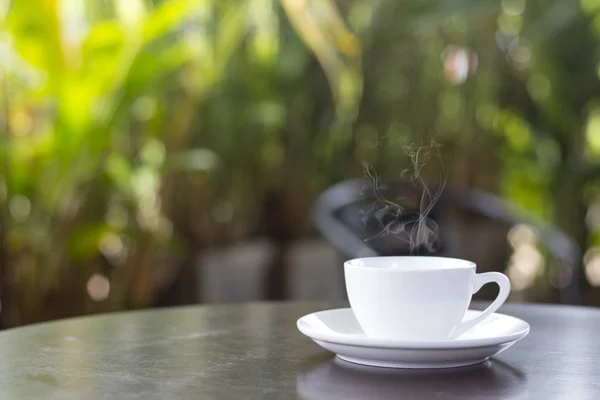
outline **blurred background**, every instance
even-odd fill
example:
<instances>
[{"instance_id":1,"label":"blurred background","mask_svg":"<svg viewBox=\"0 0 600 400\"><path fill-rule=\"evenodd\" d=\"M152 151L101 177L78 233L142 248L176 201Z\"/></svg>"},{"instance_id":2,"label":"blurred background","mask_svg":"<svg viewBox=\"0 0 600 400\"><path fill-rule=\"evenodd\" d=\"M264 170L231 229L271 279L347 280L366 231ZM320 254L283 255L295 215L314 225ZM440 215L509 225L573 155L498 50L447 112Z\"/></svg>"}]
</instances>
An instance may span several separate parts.
<instances>
[{"instance_id":1,"label":"blurred background","mask_svg":"<svg viewBox=\"0 0 600 400\"><path fill-rule=\"evenodd\" d=\"M507 272L513 284L512 301L541 301L600 305L600 103L600 0L0 0L0 317L3 327L90 313L171 305L273 299L344 300L342 262L351 257L380 254L448 254L478 261L478 269Z\"/></svg>"}]
</instances>

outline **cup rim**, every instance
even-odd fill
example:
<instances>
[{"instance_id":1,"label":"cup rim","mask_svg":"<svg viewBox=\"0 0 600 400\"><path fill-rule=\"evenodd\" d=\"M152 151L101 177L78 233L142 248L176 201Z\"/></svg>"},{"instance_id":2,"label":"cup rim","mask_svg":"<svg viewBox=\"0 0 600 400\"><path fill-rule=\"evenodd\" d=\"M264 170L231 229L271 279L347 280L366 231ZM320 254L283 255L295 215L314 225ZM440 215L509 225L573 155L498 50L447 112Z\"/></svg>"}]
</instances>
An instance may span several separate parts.
<instances>
[{"instance_id":1,"label":"cup rim","mask_svg":"<svg viewBox=\"0 0 600 400\"><path fill-rule=\"evenodd\" d=\"M371 256L369 257L361 257L348 260L344 262L344 267L347 268L376 271L397 272L397 273L408 272L415 272L422 273L438 271L443 271L465 269L476 269L476 263L472 261L455 257L431 256ZM417 259L421 261L432 260L440 261L441 260L458 262L452 266L441 268L417 268L401 269L403 268L393 269L385 268L361 265L357 265L355 262L373 260L385 260L389 261L394 260L406 260L409 259Z\"/></svg>"}]
</instances>

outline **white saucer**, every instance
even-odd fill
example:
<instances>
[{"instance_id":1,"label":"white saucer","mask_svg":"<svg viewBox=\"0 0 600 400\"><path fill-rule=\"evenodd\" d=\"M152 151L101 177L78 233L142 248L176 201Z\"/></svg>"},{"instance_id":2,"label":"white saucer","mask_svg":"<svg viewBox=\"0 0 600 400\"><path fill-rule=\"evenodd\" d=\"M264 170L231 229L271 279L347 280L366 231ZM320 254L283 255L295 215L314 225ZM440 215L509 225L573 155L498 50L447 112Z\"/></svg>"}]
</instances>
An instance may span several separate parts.
<instances>
[{"instance_id":1,"label":"white saucer","mask_svg":"<svg viewBox=\"0 0 600 400\"><path fill-rule=\"evenodd\" d=\"M367 337L362 330L350 308L345 308L317 312L304 316L297 321L298 329L322 347L334 353L343 360L358 364L381 367L420 369L460 367L480 363L505 350L527 335L530 329L529 324L522 320L511 316L495 313L461 336L453 340L431 341L395 341L383 340ZM476 317L482 311L468 310L465 316L465 320Z\"/></svg>"}]
</instances>

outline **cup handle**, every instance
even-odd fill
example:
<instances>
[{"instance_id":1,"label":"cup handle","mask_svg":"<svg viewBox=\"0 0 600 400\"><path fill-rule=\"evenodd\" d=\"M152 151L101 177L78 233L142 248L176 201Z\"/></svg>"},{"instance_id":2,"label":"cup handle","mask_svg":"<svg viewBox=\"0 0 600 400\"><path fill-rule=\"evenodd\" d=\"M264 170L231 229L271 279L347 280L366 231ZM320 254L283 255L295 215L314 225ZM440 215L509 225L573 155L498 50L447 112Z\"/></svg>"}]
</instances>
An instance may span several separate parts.
<instances>
[{"instance_id":1,"label":"cup handle","mask_svg":"<svg viewBox=\"0 0 600 400\"><path fill-rule=\"evenodd\" d=\"M473 294L477 293L483 286L489 283L497 283L500 289L497 297L489 307L478 316L462 323L455 329L451 336L452 339L456 338L475 326L492 314L505 302L510 292L511 285L509 279L504 274L497 272L488 272L486 273L476 274L473 286Z\"/></svg>"}]
</instances>

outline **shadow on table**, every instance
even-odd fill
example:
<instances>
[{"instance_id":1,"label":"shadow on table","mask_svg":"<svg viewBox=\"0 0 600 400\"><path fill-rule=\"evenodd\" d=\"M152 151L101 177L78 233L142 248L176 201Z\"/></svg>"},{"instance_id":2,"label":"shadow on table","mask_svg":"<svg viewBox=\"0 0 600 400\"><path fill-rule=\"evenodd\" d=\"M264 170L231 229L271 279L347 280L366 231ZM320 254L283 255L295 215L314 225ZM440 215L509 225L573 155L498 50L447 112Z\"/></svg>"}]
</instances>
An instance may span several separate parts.
<instances>
[{"instance_id":1,"label":"shadow on table","mask_svg":"<svg viewBox=\"0 0 600 400\"><path fill-rule=\"evenodd\" d=\"M418 370L398 370L361 366L343 361L335 357L298 376L297 381L297 391L300 398L306 400L363 399L367 400L396 399L462 398L477 399L526 399L528 394L526 377L518 370L509 365L496 360L474 366L454 369L432 371Z\"/></svg>"}]
</instances>

